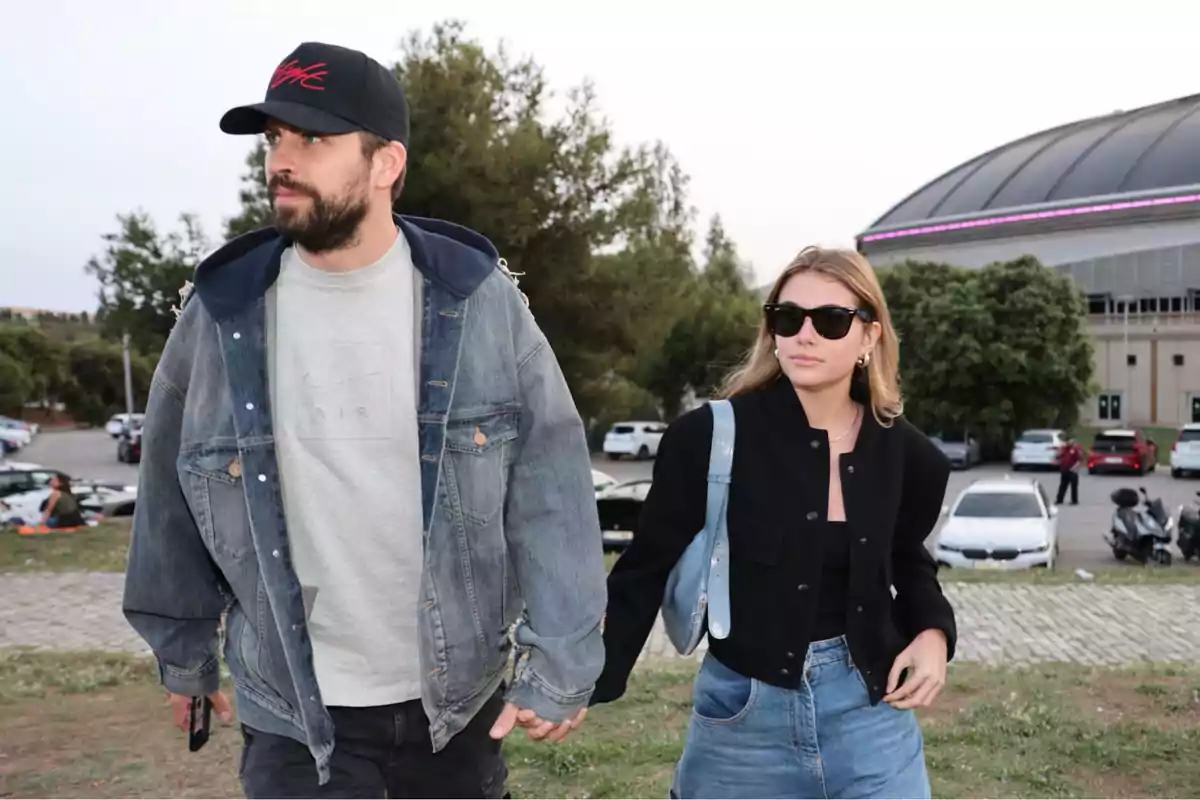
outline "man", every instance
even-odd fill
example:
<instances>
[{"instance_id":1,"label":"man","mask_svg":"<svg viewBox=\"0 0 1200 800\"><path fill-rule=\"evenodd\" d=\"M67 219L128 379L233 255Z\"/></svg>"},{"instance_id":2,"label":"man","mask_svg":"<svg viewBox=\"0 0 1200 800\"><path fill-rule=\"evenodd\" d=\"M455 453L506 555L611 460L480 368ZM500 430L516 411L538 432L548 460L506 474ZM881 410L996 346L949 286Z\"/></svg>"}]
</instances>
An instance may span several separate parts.
<instances>
[{"instance_id":1,"label":"man","mask_svg":"<svg viewBox=\"0 0 1200 800\"><path fill-rule=\"evenodd\" d=\"M1064 439L1064 444L1060 452L1058 462L1060 473L1060 481L1057 493L1056 505L1062 505L1069 487L1072 505L1078 505L1079 469L1084 457L1083 451L1070 434L1065 434Z\"/></svg>"},{"instance_id":2,"label":"man","mask_svg":"<svg viewBox=\"0 0 1200 800\"><path fill-rule=\"evenodd\" d=\"M220 716L231 716L219 684L218 631L225 612L224 647L245 734L241 778L248 796L500 797L507 777L499 741L518 725L534 739L559 740L580 723L604 659L600 628L606 598L600 533L583 427L554 355L490 241L450 223L392 215L406 172L409 107L393 73L358 51L306 42L283 60L270 79L264 103L231 109L220 122L227 134L265 134L274 226L233 240L201 264L155 373L148 404L139 492L124 600L126 617L153 648L179 726L193 697L208 695ZM514 640L518 653L510 686L504 686Z\"/></svg>"}]
</instances>

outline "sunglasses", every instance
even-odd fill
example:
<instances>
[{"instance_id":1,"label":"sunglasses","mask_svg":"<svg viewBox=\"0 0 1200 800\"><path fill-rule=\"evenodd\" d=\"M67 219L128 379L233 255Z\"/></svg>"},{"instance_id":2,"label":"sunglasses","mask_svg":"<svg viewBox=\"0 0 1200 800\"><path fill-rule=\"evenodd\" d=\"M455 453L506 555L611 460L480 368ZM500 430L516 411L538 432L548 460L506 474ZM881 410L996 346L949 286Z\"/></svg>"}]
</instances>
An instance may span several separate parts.
<instances>
[{"instance_id":1,"label":"sunglasses","mask_svg":"<svg viewBox=\"0 0 1200 800\"><path fill-rule=\"evenodd\" d=\"M873 315L868 310L829 305L808 309L790 303L780 304L764 304L767 327L772 335L787 338L797 335L802 329L806 319L811 319L814 329L818 335L827 340L837 340L845 337L849 332L856 317L867 323L873 322Z\"/></svg>"}]
</instances>

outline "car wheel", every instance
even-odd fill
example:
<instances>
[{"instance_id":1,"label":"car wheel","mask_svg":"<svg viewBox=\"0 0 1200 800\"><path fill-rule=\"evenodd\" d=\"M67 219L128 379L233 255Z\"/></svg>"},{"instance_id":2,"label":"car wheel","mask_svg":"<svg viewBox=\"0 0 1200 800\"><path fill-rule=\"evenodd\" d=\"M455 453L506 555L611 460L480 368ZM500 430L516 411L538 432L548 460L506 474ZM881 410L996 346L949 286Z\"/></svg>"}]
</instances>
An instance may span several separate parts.
<instances>
[{"instance_id":1,"label":"car wheel","mask_svg":"<svg viewBox=\"0 0 1200 800\"><path fill-rule=\"evenodd\" d=\"M1172 468L1170 473L1172 478L1178 478L1182 477L1182 470Z\"/></svg>"},{"instance_id":2,"label":"car wheel","mask_svg":"<svg viewBox=\"0 0 1200 800\"><path fill-rule=\"evenodd\" d=\"M1097 469L1091 466L1088 470L1088 474L1093 475L1097 474Z\"/></svg>"},{"instance_id":3,"label":"car wheel","mask_svg":"<svg viewBox=\"0 0 1200 800\"><path fill-rule=\"evenodd\" d=\"M1156 550L1151 557L1152 562L1160 566L1167 567L1171 565L1172 561L1172 557L1170 552L1166 550Z\"/></svg>"},{"instance_id":4,"label":"car wheel","mask_svg":"<svg viewBox=\"0 0 1200 800\"><path fill-rule=\"evenodd\" d=\"M608 459L612 461L616 461L620 459L620 454L616 453L608 453L607 455Z\"/></svg>"},{"instance_id":5,"label":"car wheel","mask_svg":"<svg viewBox=\"0 0 1200 800\"><path fill-rule=\"evenodd\" d=\"M649 458L649 450L646 445L642 445L639 449L636 457L640 460L645 460Z\"/></svg>"},{"instance_id":6,"label":"car wheel","mask_svg":"<svg viewBox=\"0 0 1200 800\"><path fill-rule=\"evenodd\" d=\"M1119 561L1124 561L1127 557L1127 553L1124 551L1114 547L1112 551L1114 558Z\"/></svg>"}]
</instances>

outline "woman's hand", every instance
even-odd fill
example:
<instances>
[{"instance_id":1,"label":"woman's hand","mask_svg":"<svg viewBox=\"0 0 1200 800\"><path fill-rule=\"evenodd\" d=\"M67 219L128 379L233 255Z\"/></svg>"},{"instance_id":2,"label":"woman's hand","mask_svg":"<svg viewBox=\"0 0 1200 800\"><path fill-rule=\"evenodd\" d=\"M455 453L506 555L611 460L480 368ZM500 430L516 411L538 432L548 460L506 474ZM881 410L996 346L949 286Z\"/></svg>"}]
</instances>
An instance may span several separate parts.
<instances>
[{"instance_id":1,"label":"woman's hand","mask_svg":"<svg viewBox=\"0 0 1200 800\"><path fill-rule=\"evenodd\" d=\"M944 633L937 629L927 629L919 634L897 657L889 673L884 701L901 710L928 706L937 698L945 684L947 668L947 641ZM910 671L903 684L898 687L901 675L906 668Z\"/></svg>"}]
</instances>

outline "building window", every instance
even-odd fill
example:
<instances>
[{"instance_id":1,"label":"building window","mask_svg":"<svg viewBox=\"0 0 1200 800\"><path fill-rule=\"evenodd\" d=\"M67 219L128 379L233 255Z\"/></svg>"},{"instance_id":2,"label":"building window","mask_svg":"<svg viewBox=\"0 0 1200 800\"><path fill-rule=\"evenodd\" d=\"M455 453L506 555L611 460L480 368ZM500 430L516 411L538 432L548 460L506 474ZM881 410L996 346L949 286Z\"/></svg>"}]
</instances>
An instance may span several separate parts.
<instances>
[{"instance_id":1,"label":"building window","mask_svg":"<svg viewBox=\"0 0 1200 800\"><path fill-rule=\"evenodd\" d=\"M1173 365L1179 367L1184 365L1184 355L1180 353L1173 354Z\"/></svg>"},{"instance_id":2,"label":"building window","mask_svg":"<svg viewBox=\"0 0 1200 800\"><path fill-rule=\"evenodd\" d=\"M1122 398L1121 393L1101 393L1098 398L1098 419L1101 421L1120 421L1122 418Z\"/></svg>"},{"instance_id":3,"label":"building window","mask_svg":"<svg viewBox=\"0 0 1200 800\"><path fill-rule=\"evenodd\" d=\"M1137 358L1136 354L1127 354L1126 358L1127 366L1136 366L1137 362Z\"/></svg>"}]
</instances>

